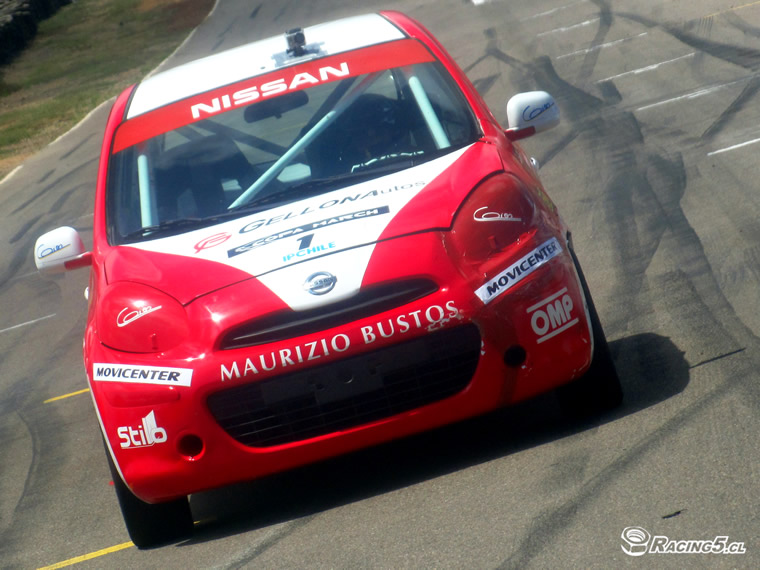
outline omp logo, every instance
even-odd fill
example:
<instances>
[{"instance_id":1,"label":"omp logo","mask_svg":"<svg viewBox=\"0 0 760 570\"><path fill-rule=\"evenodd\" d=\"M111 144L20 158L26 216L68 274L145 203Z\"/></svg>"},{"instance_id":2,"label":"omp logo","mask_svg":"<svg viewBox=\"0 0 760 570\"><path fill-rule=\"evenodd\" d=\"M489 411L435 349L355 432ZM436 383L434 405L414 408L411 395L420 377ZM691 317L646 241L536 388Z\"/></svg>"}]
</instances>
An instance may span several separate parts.
<instances>
[{"instance_id":1,"label":"omp logo","mask_svg":"<svg viewBox=\"0 0 760 570\"><path fill-rule=\"evenodd\" d=\"M572 312L574 305L571 297L567 292L567 288L564 288L549 297L529 307L526 311L531 317L531 328L538 337L537 343L541 343L561 333L579 322L579 318L573 318Z\"/></svg>"},{"instance_id":2,"label":"omp logo","mask_svg":"<svg viewBox=\"0 0 760 570\"><path fill-rule=\"evenodd\" d=\"M318 84L327 81L332 77L345 77L350 74L347 62L342 62L338 68L330 66L320 67L315 75L305 72L295 74L289 82L285 78L281 78L227 94L212 98L209 102L193 104L191 110L193 119L199 119L201 114L212 115L236 106L252 103L261 97L267 97L293 90Z\"/></svg>"},{"instance_id":3,"label":"omp logo","mask_svg":"<svg viewBox=\"0 0 760 570\"><path fill-rule=\"evenodd\" d=\"M120 444L122 449L152 446L159 443L163 443L167 441L167 434L165 429L157 426L154 410L141 420L141 425L135 428L129 426L119 427L117 431L118 437L122 440Z\"/></svg>"}]
</instances>

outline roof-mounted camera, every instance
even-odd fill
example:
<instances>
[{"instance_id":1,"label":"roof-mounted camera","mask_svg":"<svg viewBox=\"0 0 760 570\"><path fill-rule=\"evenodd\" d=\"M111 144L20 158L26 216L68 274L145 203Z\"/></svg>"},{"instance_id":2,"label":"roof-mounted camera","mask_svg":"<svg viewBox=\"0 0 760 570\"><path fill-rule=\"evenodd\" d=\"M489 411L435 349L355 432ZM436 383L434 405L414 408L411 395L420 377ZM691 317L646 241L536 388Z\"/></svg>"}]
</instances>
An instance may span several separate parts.
<instances>
[{"instance_id":1,"label":"roof-mounted camera","mask_svg":"<svg viewBox=\"0 0 760 570\"><path fill-rule=\"evenodd\" d=\"M302 28L294 28L285 32L288 47L287 52L288 54L296 57L304 55L306 52L305 47L306 41L304 32Z\"/></svg>"}]
</instances>

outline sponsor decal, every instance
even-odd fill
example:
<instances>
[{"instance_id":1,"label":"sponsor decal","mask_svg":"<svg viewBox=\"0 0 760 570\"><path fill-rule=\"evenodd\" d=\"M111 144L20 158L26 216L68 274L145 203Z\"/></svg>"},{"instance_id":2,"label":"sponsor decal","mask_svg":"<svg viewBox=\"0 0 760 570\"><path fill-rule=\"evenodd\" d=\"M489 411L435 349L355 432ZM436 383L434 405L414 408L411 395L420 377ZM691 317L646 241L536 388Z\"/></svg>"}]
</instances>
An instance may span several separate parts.
<instances>
[{"instance_id":1,"label":"sponsor decal","mask_svg":"<svg viewBox=\"0 0 760 570\"><path fill-rule=\"evenodd\" d=\"M541 106L537 107L526 106L523 110L522 114L523 118L526 122L530 122L554 106L556 102L550 101Z\"/></svg>"},{"instance_id":2,"label":"sponsor decal","mask_svg":"<svg viewBox=\"0 0 760 570\"><path fill-rule=\"evenodd\" d=\"M305 290L313 295L323 295L328 293L333 290L337 282L337 277L328 272L321 271L310 275L304 283L303 288Z\"/></svg>"},{"instance_id":3,"label":"sponsor decal","mask_svg":"<svg viewBox=\"0 0 760 570\"><path fill-rule=\"evenodd\" d=\"M373 325L361 327L362 339L365 345L374 342L378 337L385 338L390 338L397 334L403 334L413 329L425 328L430 332L442 328L453 319L462 319L463 317L452 301L448 301L445 306L433 305L424 310L419 310L397 316L397 317L380 321Z\"/></svg>"},{"instance_id":4,"label":"sponsor decal","mask_svg":"<svg viewBox=\"0 0 760 570\"><path fill-rule=\"evenodd\" d=\"M233 92L222 94L207 101L193 104L190 108L193 119L199 119L202 115L209 116L231 108L235 106L246 105L255 101L262 97L267 97L311 86L333 79L350 76L348 62L341 62L336 66L324 66L317 69L314 74L307 72L297 73L288 78L282 77Z\"/></svg>"},{"instance_id":5,"label":"sponsor decal","mask_svg":"<svg viewBox=\"0 0 760 570\"><path fill-rule=\"evenodd\" d=\"M675 540L659 535L652 536L645 528L633 526L625 528L621 535L622 541L621 548L627 555L636 557L648 554L746 554L746 548L744 542L729 542L729 536L716 536L712 539L702 540Z\"/></svg>"},{"instance_id":6,"label":"sponsor decal","mask_svg":"<svg viewBox=\"0 0 760 570\"><path fill-rule=\"evenodd\" d=\"M48 246L42 243L37 250L37 255L38 259L43 259L60 251L70 246L72 244L58 244L54 246Z\"/></svg>"},{"instance_id":7,"label":"sponsor decal","mask_svg":"<svg viewBox=\"0 0 760 570\"><path fill-rule=\"evenodd\" d=\"M517 222L521 222L523 218L516 218L510 213L502 213L490 211L483 212L483 210L488 210L488 205L475 211L473 215L473 219L478 222L496 222L500 221Z\"/></svg>"},{"instance_id":8,"label":"sponsor decal","mask_svg":"<svg viewBox=\"0 0 760 570\"><path fill-rule=\"evenodd\" d=\"M162 367L93 363L93 381L101 381L120 382L191 387L193 369Z\"/></svg>"},{"instance_id":9,"label":"sponsor decal","mask_svg":"<svg viewBox=\"0 0 760 570\"><path fill-rule=\"evenodd\" d=\"M442 328L451 321L464 319L463 315L455 305L453 300L449 300L443 305L432 305L426 308L397 315L360 328L348 334L340 334L310 342L260 354L241 360L236 360L229 363L220 365L221 382L257 375L263 371L271 371L301 364L337 353L345 352L353 345L369 345L381 338L387 339L423 328L430 331Z\"/></svg>"},{"instance_id":10,"label":"sponsor decal","mask_svg":"<svg viewBox=\"0 0 760 570\"><path fill-rule=\"evenodd\" d=\"M419 181L414 183L398 184L391 187L344 195L338 198L329 200L317 206L308 206L299 211L299 210L292 211L268 218L258 219L248 223L244 227L240 229L239 233L244 234L254 231L262 227L272 225L301 216L310 214L337 206L361 201L365 199L390 194L401 191L416 189L420 189L428 183L424 181Z\"/></svg>"},{"instance_id":11,"label":"sponsor decal","mask_svg":"<svg viewBox=\"0 0 760 570\"><path fill-rule=\"evenodd\" d=\"M311 247L303 248L294 253L290 253L282 257L284 263L293 260L301 259L305 257L309 257L316 254L326 252L336 248L335 242L330 242L327 244L322 244Z\"/></svg>"},{"instance_id":12,"label":"sponsor decal","mask_svg":"<svg viewBox=\"0 0 760 570\"><path fill-rule=\"evenodd\" d=\"M263 237L256 240L227 251L230 258L288 237L330 226L346 222L353 221L386 214L390 211L388 206L384 206L352 212L317 221L311 223L287 229L280 232ZM252 230L248 228L257 222L253 222L242 229L241 233Z\"/></svg>"},{"instance_id":13,"label":"sponsor decal","mask_svg":"<svg viewBox=\"0 0 760 570\"><path fill-rule=\"evenodd\" d=\"M215 247L227 241L231 236L228 232L223 232L205 238L194 245L194 249L196 250L196 254L200 253L203 250Z\"/></svg>"},{"instance_id":14,"label":"sponsor decal","mask_svg":"<svg viewBox=\"0 0 760 570\"><path fill-rule=\"evenodd\" d=\"M151 412L141 420L141 425L135 428L130 426L120 427L117 430L117 435L121 440L120 445L122 449L148 447L158 444L163 443L167 441L167 434L165 429L158 426L155 417L154 411Z\"/></svg>"},{"instance_id":15,"label":"sponsor decal","mask_svg":"<svg viewBox=\"0 0 760 570\"><path fill-rule=\"evenodd\" d=\"M558 335L578 323L579 319L573 317L572 312L574 307L572 298L567 292L567 288L564 288L549 297L529 307L526 311L530 318L532 329L537 336L537 343L542 343Z\"/></svg>"},{"instance_id":16,"label":"sponsor decal","mask_svg":"<svg viewBox=\"0 0 760 570\"><path fill-rule=\"evenodd\" d=\"M200 79L200 93L176 100L183 91L178 88L164 94L150 85L138 89L128 111L128 120L120 125L115 136L112 153L116 153L128 147L153 137L240 106L331 81L339 81L349 76L355 76L387 69L391 61L395 68L434 60L433 56L421 43L411 39L400 39L366 47L348 54L341 53L314 60L299 61L297 65L291 65L270 71L277 61L264 62L263 67L246 65L244 70L224 74L230 79L223 87L216 87L214 78Z\"/></svg>"},{"instance_id":17,"label":"sponsor decal","mask_svg":"<svg viewBox=\"0 0 760 570\"><path fill-rule=\"evenodd\" d=\"M132 310L128 307L126 307L120 311L117 317L117 327L123 327L133 322L146 315L156 311L162 309L162 306L158 306L154 307L150 306L146 306L139 309Z\"/></svg>"},{"instance_id":18,"label":"sponsor decal","mask_svg":"<svg viewBox=\"0 0 760 570\"><path fill-rule=\"evenodd\" d=\"M476 295L486 304L490 302L563 251L557 238L551 238L529 253L511 265L475 291Z\"/></svg>"}]
</instances>

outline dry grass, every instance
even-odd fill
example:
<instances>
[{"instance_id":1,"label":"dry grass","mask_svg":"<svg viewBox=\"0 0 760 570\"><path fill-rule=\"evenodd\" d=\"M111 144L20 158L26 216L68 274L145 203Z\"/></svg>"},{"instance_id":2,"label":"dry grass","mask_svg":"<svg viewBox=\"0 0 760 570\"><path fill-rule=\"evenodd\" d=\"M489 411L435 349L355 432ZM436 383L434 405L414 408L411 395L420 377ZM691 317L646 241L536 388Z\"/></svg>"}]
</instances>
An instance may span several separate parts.
<instances>
[{"instance_id":1,"label":"dry grass","mask_svg":"<svg viewBox=\"0 0 760 570\"><path fill-rule=\"evenodd\" d=\"M165 59L206 16L213 6L213 0L79 0L61 9L51 18L41 23L37 35L31 45L11 63L0 67L0 179L29 157L72 127L97 105L119 93L124 88L138 81Z\"/></svg>"}]
</instances>

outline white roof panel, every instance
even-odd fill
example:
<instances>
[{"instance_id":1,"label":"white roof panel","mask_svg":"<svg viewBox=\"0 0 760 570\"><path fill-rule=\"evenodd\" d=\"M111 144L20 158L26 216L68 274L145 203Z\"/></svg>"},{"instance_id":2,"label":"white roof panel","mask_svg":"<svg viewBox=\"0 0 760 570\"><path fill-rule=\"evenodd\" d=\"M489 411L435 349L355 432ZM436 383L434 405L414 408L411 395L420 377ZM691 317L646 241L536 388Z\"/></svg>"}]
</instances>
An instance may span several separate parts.
<instances>
[{"instance_id":1,"label":"white roof panel","mask_svg":"<svg viewBox=\"0 0 760 570\"><path fill-rule=\"evenodd\" d=\"M314 59L314 54L295 59L287 54L287 42L284 34L251 43L176 67L148 78L138 85L130 105L127 118L131 118L176 101L248 78L267 73L305 59ZM386 19L376 13L333 21L305 28L306 49L317 51L319 57L340 53L368 46L405 38L404 34Z\"/></svg>"}]
</instances>

